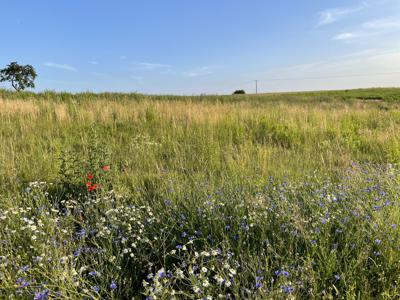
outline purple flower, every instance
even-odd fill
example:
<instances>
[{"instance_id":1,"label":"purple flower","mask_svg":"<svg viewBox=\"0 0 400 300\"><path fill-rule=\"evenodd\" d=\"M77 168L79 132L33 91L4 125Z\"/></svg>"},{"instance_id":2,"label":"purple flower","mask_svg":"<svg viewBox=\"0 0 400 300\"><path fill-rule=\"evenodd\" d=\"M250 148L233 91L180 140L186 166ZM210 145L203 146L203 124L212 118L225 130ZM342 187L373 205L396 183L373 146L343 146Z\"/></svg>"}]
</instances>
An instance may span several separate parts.
<instances>
[{"instance_id":1,"label":"purple flower","mask_svg":"<svg viewBox=\"0 0 400 300\"><path fill-rule=\"evenodd\" d=\"M35 292L34 300L47 300L49 295L49 290L47 289L39 292Z\"/></svg>"},{"instance_id":2,"label":"purple flower","mask_svg":"<svg viewBox=\"0 0 400 300\"><path fill-rule=\"evenodd\" d=\"M375 239L375 244L380 245L382 241L379 239Z\"/></svg>"},{"instance_id":3,"label":"purple flower","mask_svg":"<svg viewBox=\"0 0 400 300\"><path fill-rule=\"evenodd\" d=\"M275 270L275 275L278 276L282 276L289 277L289 272L284 270L277 270L276 272Z\"/></svg>"},{"instance_id":4,"label":"purple flower","mask_svg":"<svg viewBox=\"0 0 400 300\"><path fill-rule=\"evenodd\" d=\"M99 292L100 290L101 289L97 286L92 286L91 289L95 292Z\"/></svg>"},{"instance_id":5,"label":"purple flower","mask_svg":"<svg viewBox=\"0 0 400 300\"><path fill-rule=\"evenodd\" d=\"M76 232L76 236L79 238L83 238L84 237L86 233L85 229L82 229Z\"/></svg>"},{"instance_id":6,"label":"purple flower","mask_svg":"<svg viewBox=\"0 0 400 300\"><path fill-rule=\"evenodd\" d=\"M293 292L294 290L295 289L291 286L281 286L281 288L285 294L289 294Z\"/></svg>"},{"instance_id":7,"label":"purple flower","mask_svg":"<svg viewBox=\"0 0 400 300\"><path fill-rule=\"evenodd\" d=\"M117 285L115 281L111 281L110 287L112 291L113 290L117 289Z\"/></svg>"},{"instance_id":8,"label":"purple flower","mask_svg":"<svg viewBox=\"0 0 400 300\"><path fill-rule=\"evenodd\" d=\"M184 247L182 245L176 245L176 249L180 250Z\"/></svg>"},{"instance_id":9,"label":"purple flower","mask_svg":"<svg viewBox=\"0 0 400 300\"><path fill-rule=\"evenodd\" d=\"M89 275L93 276L97 276L98 274L98 272L96 271L91 271L90 270Z\"/></svg>"},{"instance_id":10,"label":"purple flower","mask_svg":"<svg viewBox=\"0 0 400 300\"><path fill-rule=\"evenodd\" d=\"M335 275L334 276L336 280L340 280L341 276L340 278L340 275L337 274Z\"/></svg>"},{"instance_id":11,"label":"purple flower","mask_svg":"<svg viewBox=\"0 0 400 300\"><path fill-rule=\"evenodd\" d=\"M263 279L263 277L261 276L257 276L256 279L256 283L255 287L256 289L260 289L263 285L262 283Z\"/></svg>"},{"instance_id":12,"label":"purple flower","mask_svg":"<svg viewBox=\"0 0 400 300\"><path fill-rule=\"evenodd\" d=\"M18 278L16 282L18 283L20 288L24 288L28 286L29 285L29 281L27 281L23 278L21 277L19 278Z\"/></svg>"}]
</instances>

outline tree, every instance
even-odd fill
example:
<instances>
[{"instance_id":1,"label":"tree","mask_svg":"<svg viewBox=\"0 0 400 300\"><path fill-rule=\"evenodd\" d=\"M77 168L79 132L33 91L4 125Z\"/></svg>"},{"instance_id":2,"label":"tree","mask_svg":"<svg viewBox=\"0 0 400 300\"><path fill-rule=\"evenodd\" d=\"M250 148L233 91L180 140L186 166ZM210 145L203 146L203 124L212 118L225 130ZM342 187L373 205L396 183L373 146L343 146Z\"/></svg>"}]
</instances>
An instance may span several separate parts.
<instances>
[{"instance_id":1,"label":"tree","mask_svg":"<svg viewBox=\"0 0 400 300\"><path fill-rule=\"evenodd\" d=\"M236 94L246 94L244 90L236 90L233 94L235 95Z\"/></svg>"},{"instance_id":2,"label":"tree","mask_svg":"<svg viewBox=\"0 0 400 300\"><path fill-rule=\"evenodd\" d=\"M34 81L37 76L36 72L31 65L20 65L16 62L12 62L4 69L0 70L0 82L8 81L16 91L20 91L26 88L34 88L35 86Z\"/></svg>"}]
</instances>

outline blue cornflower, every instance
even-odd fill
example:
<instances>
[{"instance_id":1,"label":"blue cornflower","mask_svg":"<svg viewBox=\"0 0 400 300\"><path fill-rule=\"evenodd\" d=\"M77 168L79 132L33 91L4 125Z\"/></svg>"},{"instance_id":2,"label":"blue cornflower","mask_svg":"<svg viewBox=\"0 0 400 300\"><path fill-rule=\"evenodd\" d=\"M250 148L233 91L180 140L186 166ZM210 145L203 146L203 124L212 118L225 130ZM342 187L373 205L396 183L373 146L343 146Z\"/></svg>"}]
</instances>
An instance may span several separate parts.
<instances>
[{"instance_id":1,"label":"blue cornflower","mask_svg":"<svg viewBox=\"0 0 400 300\"><path fill-rule=\"evenodd\" d=\"M113 290L117 289L117 285L115 281L111 281L110 287L112 291Z\"/></svg>"},{"instance_id":2,"label":"blue cornflower","mask_svg":"<svg viewBox=\"0 0 400 300\"><path fill-rule=\"evenodd\" d=\"M284 292L285 294L289 294L293 292L294 290L295 289L291 286L281 286L281 288Z\"/></svg>"},{"instance_id":3,"label":"blue cornflower","mask_svg":"<svg viewBox=\"0 0 400 300\"><path fill-rule=\"evenodd\" d=\"M337 274L335 275L334 276L336 280L340 280L341 276L340 278L340 275Z\"/></svg>"},{"instance_id":4,"label":"blue cornflower","mask_svg":"<svg viewBox=\"0 0 400 300\"><path fill-rule=\"evenodd\" d=\"M20 269L20 271L25 272L29 270L29 266L22 266Z\"/></svg>"},{"instance_id":5,"label":"blue cornflower","mask_svg":"<svg viewBox=\"0 0 400 300\"><path fill-rule=\"evenodd\" d=\"M91 289L95 292L99 292L100 290L101 289L97 286L92 286Z\"/></svg>"},{"instance_id":6,"label":"blue cornflower","mask_svg":"<svg viewBox=\"0 0 400 300\"><path fill-rule=\"evenodd\" d=\"M379 239L375 239L375 244L380 245L382 241Z\"/></svg>"},{"instance_id":7,"label":"blue cornflower","mask_svg":"<svg viewBox=\"0 0 400 300\"><path fill-rule=\"evenodd\" d=\"M184 247L183 246L179 244L180 245L176 245L176 249L180 250Z\"/></svg>"},{"instance_id":8,"label":"blue cornflower","mask_svg":"<svg viewBox=\"0 0 400 300\"><path fill-rule=\"evenodd\" d=\"M47 289L39 292L35 292L34 300L47 300L49 295L49 290Z\"/></svg>"},{"instance_id":9,"label":"blue cornflower","mask_svg":"<svg viewBox=\"0 0 400 300\"><path fill-rule=\"evenodd\" d=\"M289 277L289 272L284 270L277 270L276 272L275 270L275 275L278 276L282 276Z\"/></svg>"},{"instance_id":10,"label":"blue cornflower","mask_svg":"<svg viewBox=\"0 0 400 300\"><path fill-rule=\"evenodd\" d=\"M257 276L256 279L256 283L255 287L256 289L260 289L263 285L262 283L263 279L263 277L261 276Z\"/></svg>"},{"instance_id":11,"label":"blue cornflower","mask_svg":"<svg viewBox=\"0 0 400 300\"><path fill-rule=\"evenodd\" d=\"M79 238L83 238L84 237L86 233L85 229L82 229L76 232L76 236Z\"/></svg>"},{"instance_id":12,"label":"blue cornflower","mask_svg":"<svg viewBox=\"0 0 400 300\"><path fill-rule=\"evenodd\" d=\"M172 204L172 201L167 199L167 200L164 201L165 205L169 205L168 206Z\"/></svg>"},{"instance_id":13,"label":"blue cornflower","mask_svg":"<svg viewBox=\"0 0 400 300\"><path fill-rule=\"evenodd\" d=\"M90 270L89 275L93 276L97 276L98 274L98 272L96 271L91 271Z\"/></svg>"},{"instance_id":14,"label":"blue cornflower","mask_svg":"<svg viewBox=\"0 0 400 300\"><path fill-rule=\"evenodd\" d=\"M16 282L18 283L20 288L24 288L28 286L29 285L29 281L27 281L23 278L21 277L19 278L18 278Z\"/></svg>"}]
</instances>

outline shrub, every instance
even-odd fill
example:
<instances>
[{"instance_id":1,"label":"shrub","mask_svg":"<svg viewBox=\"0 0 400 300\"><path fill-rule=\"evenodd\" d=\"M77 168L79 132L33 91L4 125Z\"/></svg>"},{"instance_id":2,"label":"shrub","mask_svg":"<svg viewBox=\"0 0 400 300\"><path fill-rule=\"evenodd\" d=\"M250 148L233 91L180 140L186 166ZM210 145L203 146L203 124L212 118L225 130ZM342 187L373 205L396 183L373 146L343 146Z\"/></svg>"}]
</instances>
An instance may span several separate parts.
<instances>
[{"instance_id":1,"label":"shrub","mask_svg":"<svg viewBox=\"0 0 400 300\"><path fill-rule=\"evenodd\" d=\"M237 90L233 92L233 95L242 94L246 94L244 90Z\"/></svg>"}]
</instances>

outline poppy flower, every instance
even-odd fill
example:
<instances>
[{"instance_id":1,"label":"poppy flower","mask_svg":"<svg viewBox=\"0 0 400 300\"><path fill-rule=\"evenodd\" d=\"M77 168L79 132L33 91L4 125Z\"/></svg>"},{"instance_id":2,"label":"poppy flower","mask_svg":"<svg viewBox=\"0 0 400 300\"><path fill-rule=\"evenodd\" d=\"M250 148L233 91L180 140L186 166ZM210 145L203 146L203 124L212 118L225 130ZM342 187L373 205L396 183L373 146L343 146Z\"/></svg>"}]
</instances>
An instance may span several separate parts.
<instances>
[{"instance_id":1,"label":"poppy flower","mask_svg":"<svg viewBox=\"0 0 400 300\"><path fill-rule=\"evenodd\" d=\"M89 188L92 184L93 183L89 181L89 182L86 183L86 186Z\"/></svg>"},{"instance_id":2,"label":"poppy flower","mask_svg":"<svg viewBox=\"0 0 400 300\"><path fill-rule=\"evenodd\" d=\"M110 167L109 165L106 165L102 167L102 170L105 171L109 171Z\"/></svg>"},{"instance_id":3,"label":"poppy flower","mask_svg":"<svg viewBox=\"0 0 400 300\"><path fill-rule=\"evenodd\" d=\"M93 174L89 173L87 176L88 179L93 179Z\"/></svg>"},{"instance_id":4,"label":"poppy flower","mask_svg":"<svg viewBox=\"0 0 400 300\"><path fill-rule=\"evenodd\" d=\"M91 185L88 189L89 191L93 191L93 190L97 189L98 185L97 187L97 184L95 184Z\"/></svg>"}]
</instances>

